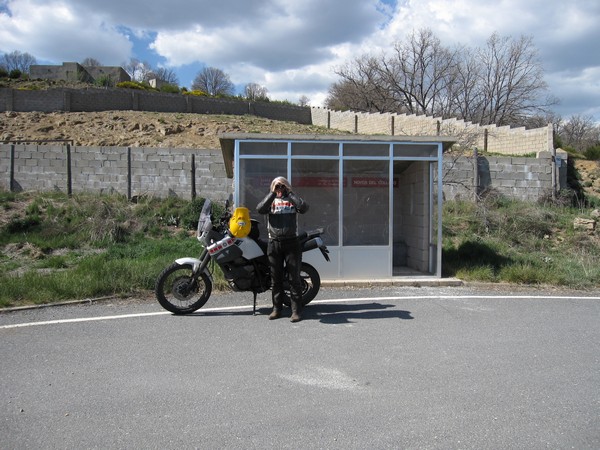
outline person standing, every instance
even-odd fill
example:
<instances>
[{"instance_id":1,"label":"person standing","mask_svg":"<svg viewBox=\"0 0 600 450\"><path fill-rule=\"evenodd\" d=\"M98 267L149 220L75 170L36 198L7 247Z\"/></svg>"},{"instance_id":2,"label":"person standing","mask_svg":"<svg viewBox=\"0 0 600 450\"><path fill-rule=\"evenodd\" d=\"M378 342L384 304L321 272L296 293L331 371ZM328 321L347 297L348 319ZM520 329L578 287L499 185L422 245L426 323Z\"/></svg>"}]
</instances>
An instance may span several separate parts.
<instances>
[{"instance_id":1,"label":"person standing","mask_svg":"<svg viewBox=\"0 0 600 450\"><path fill-rule=\"evenodd\" d=\"M268 222L267 227L269 239L267 252L271 270L273 310L269 316L269 321L281 317L284 296L283 283L286 268L290 278L291 304L292 313L290 319L291 323L301 321L302 299L302 288L300 274L302 256L300 243L298 239L297 213L304 214L308 209L308 204L292 191L292 186L286 178L280 176L272 180L270 191L257 206L258 214L268 214Z\"/></svg>"}]
</instances>

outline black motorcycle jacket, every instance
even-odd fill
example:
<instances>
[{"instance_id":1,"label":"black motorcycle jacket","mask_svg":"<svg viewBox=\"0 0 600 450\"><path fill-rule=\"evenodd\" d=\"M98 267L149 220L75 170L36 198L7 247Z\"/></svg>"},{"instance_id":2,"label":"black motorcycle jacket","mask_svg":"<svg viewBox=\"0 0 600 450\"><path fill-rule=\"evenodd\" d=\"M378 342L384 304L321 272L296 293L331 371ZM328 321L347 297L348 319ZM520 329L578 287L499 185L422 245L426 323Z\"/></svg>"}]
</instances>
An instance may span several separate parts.
<instances>
[{"instance_id":1,"label":"black motorcycle jacket","mask_svg":"<svg viewBox=\"0 0 600 450\"><path fill-rule=\"evenodd\" d=\"M297 237L297 213L305 213L308 209L308 204L302 199L292 192L288 192L285 196L278 198L274 192L270 192L257 206L257 210L259 214L268 214L268 224L267 226L269 238L275 240L284 240Z\"/></svg>"}]
</instances>

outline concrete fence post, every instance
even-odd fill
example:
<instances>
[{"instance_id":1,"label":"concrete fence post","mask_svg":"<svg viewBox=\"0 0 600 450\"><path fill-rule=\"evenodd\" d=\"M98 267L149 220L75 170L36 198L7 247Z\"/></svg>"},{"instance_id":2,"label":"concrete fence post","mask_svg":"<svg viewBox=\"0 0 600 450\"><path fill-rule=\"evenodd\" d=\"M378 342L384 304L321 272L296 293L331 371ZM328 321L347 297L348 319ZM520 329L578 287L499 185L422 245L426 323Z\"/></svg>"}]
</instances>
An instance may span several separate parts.
<instances>
[{"instance_id":1,"label":"concrete fence post","mask_svg":"<svg viewBox=\"0 0 600 450\"><path fill-rule=\"evenodd\" d=\"M12 88L7 90L6 105L5 104L6 110L7 111L14 111L14 91Z\"/></svg>"},{"instance_id":2,"label":"concrete fence post","mask_svg":"<svg viewBox=\"0 0 600 450\"><path fill-rule=\"evenodd\" d=\"M478 149L475 147L473 151L473 162L474 160L473 167L473 200L476 204L478 200L479 181L479 177L478 156Z\"/></svg>"},{"instance_id":3,"label":"concrete fence post","mask_svg":"<svg viewBox=\"0 0 600 450\"><path fill-rule=\"evenodd\" d=\"M68 91L64 91L63 100L64 104L63 107L66 112L70 112L71 110L71 93Z\"/></svg>"},{"instance_id":4,"label":"concrete fence post","mask_svg":"<svg viewBox=\"0 0 600 450\"><path fill-rule=\"evenodd\" d=\"M196 171L195 158L195 154L191 154L191 196L192 200L195 200L196 196Z\"/></svg>"},{"instance_id":5,"label":"concrete fence post","mask_svg":"<svg viewBox=\"0 0 600 450\"><path fill-rule=\"evenodd\" d=\"M484 130L484 152L487 152L488 150L488 134L489 132L487 128L485 129Z\"/></svg>"},{"instance_id":6,"label":"concrete fence post","mask_svg":"<svg viewBox=\"0 0 600 450\"><path fill-rule=\"evenodd\" d=\"M132 162L131 147L127 147L127 197L130 202L132 198Z\"/></svg>"},{"instance_id":7,"label":"concrete fence post","mask_svg":"<svg viewBox=\"0 0 600 450\"><path fill-rule=\"evenodd\" d=\"M556 154L556 150L553 145L551 159L550 157L551 165L552 189L552 200L556 200L557 188L557 170L556 161L557 163Z\"/></svg>"},{"instance_id":8,"label":"concrete fence post","mask_svg":"<svg viewBox=\"0 0 600 450\"><path fill-rule=\"evenodd\" d=\"M67 185L67 193L70 198L72 195L72 176L71 155L71 148L70 144L66 144L66 153Z\"/></svg>"},{"instance_id":9,"label":"concrete fence post","mask_svg":"<svg viewBox=\"0 0 600 450\"><path fill-rule=\"evenodd\" d=\"M15 183L15 146L14 144L10 146L10 159L9 180L9 188L10 192L15 192L16 188Z\"/></svg>"}]
</instances>

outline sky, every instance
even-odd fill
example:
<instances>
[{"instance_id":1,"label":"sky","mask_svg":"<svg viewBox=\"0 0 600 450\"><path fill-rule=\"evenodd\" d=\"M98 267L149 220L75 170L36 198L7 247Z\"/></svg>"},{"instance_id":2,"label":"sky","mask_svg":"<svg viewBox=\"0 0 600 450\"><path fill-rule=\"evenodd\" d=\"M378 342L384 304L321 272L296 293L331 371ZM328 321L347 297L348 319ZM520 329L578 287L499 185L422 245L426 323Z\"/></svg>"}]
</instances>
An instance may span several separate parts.
<instances>
[{"instance_id":1,"label":"sky","mask_svg":"<svg viewBox=\"0 0 600 450\"><path fill-rule=\"evenodd\" d=\"M566 120L573 115L588 116L600 123L600 0L219 0L181 0L159 1L136 0L0 0L0 53L26 52L36 57L38 64L59 64L93 58L108 66L122 66L133 58L147 62L152 66L172 69L177 74L179 85L190 88L195 77L204 67L216 67L227 73L240 94L247 83L256 83L266 88L270 99L297 102L304 95L312 106L323 106L329 87L338 80L335 69L363 54L379 55L391 51L394 44L418 29L430 28L445 46L463 45L474 48L483 46L492 33L516 39L523 35L532 38L539 55L549 92L561 102L552 109Z\"/></svg>"}]
</instances>

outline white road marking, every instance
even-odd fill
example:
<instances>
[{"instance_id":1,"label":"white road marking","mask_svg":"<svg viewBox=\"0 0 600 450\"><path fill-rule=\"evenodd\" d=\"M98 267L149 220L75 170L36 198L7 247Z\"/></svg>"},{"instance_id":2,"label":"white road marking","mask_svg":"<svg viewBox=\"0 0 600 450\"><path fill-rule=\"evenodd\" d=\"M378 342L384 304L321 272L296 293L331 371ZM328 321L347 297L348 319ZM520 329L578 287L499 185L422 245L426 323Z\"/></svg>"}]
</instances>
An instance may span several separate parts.
<instances>
[{"instance_id":1,"label":"white road marking","mask_svg":"<svg viewBox=\"0 0 600 450\"><path fill-rule=\"evenodd\" d=\"M410 300L439 299L446 300L475 299L533 299L596 300L600 300L600 297L588 296L555 296L533 295L428 295L426 296L399 296L377 297L367 297L343 299L328 299L311 301L311 304L346 303L361 301ZM1 325L0 329L7 329L48 325L88 322L121 319L147 317L171 314L173 313L166 311L160 311L158 312L127 314L121 315L103 316L55 320L23 323L5 325ZM197 311L199 312L217 312L235 310L244 310L251 309L253 306L237 306L235 307L205 308Z\"/></svg>"}]
</instances>

